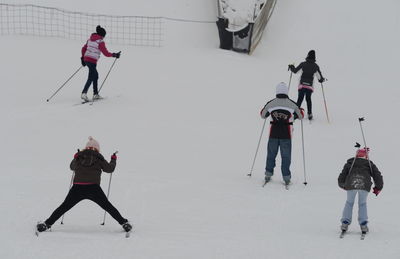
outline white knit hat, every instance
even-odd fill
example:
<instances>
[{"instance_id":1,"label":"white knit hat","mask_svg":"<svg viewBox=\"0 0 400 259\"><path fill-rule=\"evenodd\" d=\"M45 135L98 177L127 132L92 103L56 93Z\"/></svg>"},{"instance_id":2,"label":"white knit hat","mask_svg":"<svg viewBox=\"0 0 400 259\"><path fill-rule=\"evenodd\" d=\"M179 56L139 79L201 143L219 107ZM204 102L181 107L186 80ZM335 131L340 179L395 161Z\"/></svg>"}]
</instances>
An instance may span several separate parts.
<instances>
[{"instance_id":1,"label":"white knit hat","mask_svg":"<svg viewBox=\"0 0 400 259\"><path fill-rule=\"evenodd\" d=\"M97 150L99 152L100 152L100 148L99 144L93 137L89 136L89 140L86 145L86 148L93 148Z\"/></svg>"},{"instance_id":2,"label":"white knit hat","mask_svg":"<svg viewBox=\"0 0 400 259\"><path fill-rule=\"evenodd\" d=\"M276 93L277 95L279 94L283 94L288 95L288 89L287 85L283 82L281 82L277 85L276 89Z\"/></svg>"}]
</instances>

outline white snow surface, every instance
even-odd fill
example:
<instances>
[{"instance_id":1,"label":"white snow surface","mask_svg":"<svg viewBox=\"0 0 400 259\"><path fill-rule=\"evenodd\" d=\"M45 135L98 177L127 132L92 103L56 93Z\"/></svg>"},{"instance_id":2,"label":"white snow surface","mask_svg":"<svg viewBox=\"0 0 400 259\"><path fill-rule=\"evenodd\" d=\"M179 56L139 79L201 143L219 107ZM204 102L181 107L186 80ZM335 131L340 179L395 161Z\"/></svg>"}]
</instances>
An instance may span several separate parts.
<instances>
[{"instance_id":1,"label":"white snow surface","mask_svg":"<svg viewBox=\"0 0 400 259\"><path fill-rule=\"evenodd\" d=\"M1 219L0 224L0 258L299 258L400 258L399 177L396 161L397 157L399 124L397 119L400 91L397 84L397 68L399 57L399 1L334 1L298 0L294 1L279 1L261 42L252 56L218 49L219 40L216 25L168 22L166 46L159 48L148 48L107 45L109 51L123 51L101 92L106 99L91 105L76 105L87 76L86 68L80 72L47 104L46 99L79 67L81 42L58 39L18 37L1 37L2 58L0 63L2 92L0 107L2 118L1 135L2 179L0 186ZM288 191L282 186L279 160L272 182L262 188L268 130L264 133L252 177L248 176L263 122L259 116L260 109L275 96L275 85L281 81L289 82L288 63L300 63L310 49L316 49L317 61L327 81L324 87L331 124L326 119L321 88L317 83L313 98L315 122L303 121L307 186L303 185L304 178L302 158L301 124L298 120L294 125L292 172L293 183ZM83 201L65 215L64 225L55 222L53 231L34 236L34 227L37 221L46 219L63 200L68 190L71 177L69 164L76 150L84 147L89 135L100 141L102 154L108 159L115 150L119 151L116 171L112 178L110 201L134 224L134 233L126 240L120 226L107 214L105 226L101 226L103 211L91 201ZM356 207L349 235L339 240L339 222L346 195L337 185L337 177L347 159L355 154L354 142L363 143L358 119L365 116L364 131L372 158L384 175L385 187L379 196L370 195L368 201L370 232L364 241L360 241ZM116 14L163 14L207 20L216 18L215 1L181 0L159 1L41 1L35 2L64 8L97 12L102 8ZM101 83L114 60L102 56L98 66ZM296 85L300 75L293 75L290 91L291 99L297 99ZM103 173L102 188L107 191L109 175Z\"/></svg>"}]
</instances>

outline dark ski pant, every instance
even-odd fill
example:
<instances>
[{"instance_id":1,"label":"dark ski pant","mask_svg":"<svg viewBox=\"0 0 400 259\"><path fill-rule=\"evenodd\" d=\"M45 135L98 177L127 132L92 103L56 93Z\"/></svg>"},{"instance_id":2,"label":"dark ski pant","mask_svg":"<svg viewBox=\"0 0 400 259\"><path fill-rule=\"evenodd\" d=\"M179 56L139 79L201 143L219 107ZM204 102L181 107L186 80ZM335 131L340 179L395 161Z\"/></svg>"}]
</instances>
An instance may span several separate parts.
<instances>
[{"instance_id":1,"label":"dark ski pant","mask_svg":"<svg viewBox=\"0 0 400 259\"><path fill-rule=\"evenodd\" d=\"M89 62L85 62L89 70L88 78L83 90L82 93L87 93L90 86L93 82L93 87L94 95L98 94L98 72L96 68L96 64L94 63Z\"/></svg>"},{"instance_id":2,"label":"dark ski pant","mask_svg":"<svg viewBox=\"0 0 400 259\"><path fill-rule=\"evenodd\" d=\"M273 175L276 164L276 159L279 149L281 154L281 168L282 174L284 181L289 181L291 178L290 166L291 162L291 147L292 149L291 139L281 139L269 138L267 148L267 158L266 162L265 175L269 177Z\"/></svg>"},{"instance_id":3,"label":"dark ski pant","mask_svg":"<svg viewBox=\"0 0 400 259\"><path fill-rule=\"evenodd\" d=\"M311 96L313 92L312 90L304 88L298 90L298 97L297 104L300 108L303 101L304 97L306 98L307 108L307 114L312 114L312 105Z\"/></svg>"},{"instance_id":4,"label":"dark ski pant","mask_svg":"<svg viewBox=\"0 0 400 259\"><path fill-rule=\"evenodd\" d=\"M74 206L81 201L85 199L89 199L97 204L106 211L120 224L127 222L126 218L123 218L117 209L109 202L100 185L96 184L84 185L80 185L74 184L67 195L64 201L52 214L45 222L48 225L53 225L60 217Z\"/></svg>"}]
</instances>

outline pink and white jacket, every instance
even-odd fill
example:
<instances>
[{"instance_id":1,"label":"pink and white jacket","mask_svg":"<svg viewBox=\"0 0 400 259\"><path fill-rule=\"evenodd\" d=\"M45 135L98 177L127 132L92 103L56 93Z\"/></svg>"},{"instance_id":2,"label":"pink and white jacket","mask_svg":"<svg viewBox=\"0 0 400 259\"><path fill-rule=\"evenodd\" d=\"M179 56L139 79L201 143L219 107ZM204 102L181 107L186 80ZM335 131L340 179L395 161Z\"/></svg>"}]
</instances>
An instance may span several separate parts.
<instances>
[{"instance_id":1,"label":"pink and white jacket","mask_svg":"<svg viewBox=\"0 0 400 259\"><path fill-rule=\"evenodd\" d=\"M103 37L95 33L93 33L90 37L86 44L83 46L81 51L84 58L84 61L94 63L96 64L98 60L100 57L100 51L104 55L111 58L112 54L107 49L103 40Z\"/></svg>"}]
</instances>

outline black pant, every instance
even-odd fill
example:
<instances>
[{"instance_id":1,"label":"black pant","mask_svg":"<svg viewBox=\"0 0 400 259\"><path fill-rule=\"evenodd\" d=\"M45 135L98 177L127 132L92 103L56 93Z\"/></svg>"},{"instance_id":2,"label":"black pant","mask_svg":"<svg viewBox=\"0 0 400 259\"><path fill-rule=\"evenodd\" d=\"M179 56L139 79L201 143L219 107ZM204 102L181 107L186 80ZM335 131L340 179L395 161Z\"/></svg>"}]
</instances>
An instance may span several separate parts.
<instances>
[{"instance_id":1,"label":"black pant","mask_svg":"<svg viewBox=\"0 0 400 259\"><path fill-rule=\"evenodd\" d=\"M311 96L313 92L312 90L304 88L298 90L298 97L297 104L300 108L303 101L305 95L306 98L307 108L307 112L308 114L312 114L312 105Z\"/></svg>"},{"instance_id":2,"label":"black pant","mask_svg":"<svg viewBox=\"0 0 400 259\"><path fill-rule=\"evenodd\" d=\"M52 214L45 222L48 225L52 225L65 213L78 203L84 199L88 199L98 204L102 208L106 211L120 224L127 222L127 220L121 216L119 212L108 200L106 196L100 186L96 184L86 185L76 185L74 184L70 190L67 196L64 201Z\"/></svg>"},{"instance_id":3,"label":"black pant","mask_svg":"<svg viewBox=\"0 0 400 259\"><path fill-rule=\"evenodd\" d=\"M96 68L96 64L94 63L89 62L85 62L89 70L88 78L83 90L82 93L87 93L92 82L93 84L93 88L94 94L98 94L98 72Z\"/></svg>"}]
</instances>

